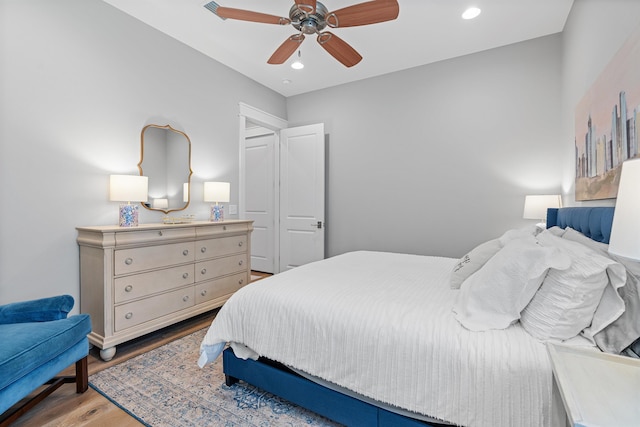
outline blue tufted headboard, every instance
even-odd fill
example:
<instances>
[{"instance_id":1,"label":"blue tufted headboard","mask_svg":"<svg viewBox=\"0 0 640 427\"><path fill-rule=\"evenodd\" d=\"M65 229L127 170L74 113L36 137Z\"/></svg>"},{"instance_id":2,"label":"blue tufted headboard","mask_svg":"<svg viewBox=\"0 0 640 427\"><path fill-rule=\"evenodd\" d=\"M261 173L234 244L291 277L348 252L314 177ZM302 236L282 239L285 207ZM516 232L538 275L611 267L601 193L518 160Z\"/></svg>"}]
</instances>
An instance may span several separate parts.
<instances>
[{"instance_id":1,"label":"blue tufted headboard","mask_svg":"<svg viewBox=\"0 0 640 427\"><path fill-rule=\"evenodd\" d=\"M569 207L565 208L559 208L548 209L547 214L547 228L558 226L562 228L570 227L598 242L609 243L614 212L614 207Z\"/></svg>"}]
</instances>

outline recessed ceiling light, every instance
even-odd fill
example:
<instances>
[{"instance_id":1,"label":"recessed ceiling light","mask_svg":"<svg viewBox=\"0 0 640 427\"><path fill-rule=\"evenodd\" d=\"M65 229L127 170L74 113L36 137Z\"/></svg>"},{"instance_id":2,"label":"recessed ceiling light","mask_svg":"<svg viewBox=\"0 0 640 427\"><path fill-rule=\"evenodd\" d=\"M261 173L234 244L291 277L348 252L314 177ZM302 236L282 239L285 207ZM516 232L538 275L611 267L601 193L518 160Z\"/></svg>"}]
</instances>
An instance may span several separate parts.
<instances>
[{"instance_id":1,"label":"recessed ceiling light","mask_svg":"<svg viewBox=\"0 0 640 427\"><path fill-rule=\"evenodd\" d=\"M481 13L481 9L480 9L476 7L471 7L467 9L466 9L462 15L462 18L467 20L476 18Z\"/></svg>"},{"instance_id":2,"label":"recessed ceiling light","mask_svg":"<svg viewBox=\"0 0 640 427\"><path fill-rule=\"evenodd\" d=\"M290 79L286 79L286 78L282 80L282 83L285 84L290 84L292 81Z\"/></svg>"}]
</instances>

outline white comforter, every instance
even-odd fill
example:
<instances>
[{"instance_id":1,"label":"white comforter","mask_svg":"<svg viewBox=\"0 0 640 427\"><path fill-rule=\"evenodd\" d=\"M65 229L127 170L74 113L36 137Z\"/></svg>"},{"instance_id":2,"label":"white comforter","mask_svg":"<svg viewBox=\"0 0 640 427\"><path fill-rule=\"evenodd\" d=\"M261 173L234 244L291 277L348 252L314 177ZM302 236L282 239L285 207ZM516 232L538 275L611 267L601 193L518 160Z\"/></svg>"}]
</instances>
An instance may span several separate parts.
<instances>
[{"instance_id":1,"label":"white comforter","mask_svg":"<svg viewBox=\"0 0 640 427\"><path fill-rule=\"evenodd\" d=\"M465 329L456 321L451 310L458 291L450 290L448 278L456 259L376 252L352 252L300 267L254 283L238 291L220 310L202 343L200 364L213 362L228 341L241 344L263 356L336 384L373 399L455 424L473 427L525 426L540 427L552 425L552 373L545 346L528 335L518 323L502 331L472 332Z\"/></svg>"}]
</instances>

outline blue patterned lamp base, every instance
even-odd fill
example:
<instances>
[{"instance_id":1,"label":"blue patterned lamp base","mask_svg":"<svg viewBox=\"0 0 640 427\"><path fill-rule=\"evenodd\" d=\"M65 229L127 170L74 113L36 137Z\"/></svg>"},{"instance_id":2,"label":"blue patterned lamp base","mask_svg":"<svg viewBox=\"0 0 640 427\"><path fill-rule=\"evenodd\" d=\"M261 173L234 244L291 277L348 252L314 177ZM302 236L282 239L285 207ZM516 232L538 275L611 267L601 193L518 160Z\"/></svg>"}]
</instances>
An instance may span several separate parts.
<instances>
[{"instance_id":1,"label":"blue patterned lamp base","mask_svg":"<svg viewBox=\"0 0 640 427\"><path fill-rule=\"evenodd\" d=\"M119 225L122 227L134 227L138 226L138 205L126 204L121 204L119 214Z\"/></svg>"},{"instance_id":2,"label":"blue patterned lamp base","mask_svg":"<svg viewBox=\"0 0 640 427\"><path fill-rule=\"evenodd\" d=\"M210 221L214 222L223 221L224 219L224 209L223 205L215 204L210 206L212 207L211 208Z\"/></svg>"}]
</instances>

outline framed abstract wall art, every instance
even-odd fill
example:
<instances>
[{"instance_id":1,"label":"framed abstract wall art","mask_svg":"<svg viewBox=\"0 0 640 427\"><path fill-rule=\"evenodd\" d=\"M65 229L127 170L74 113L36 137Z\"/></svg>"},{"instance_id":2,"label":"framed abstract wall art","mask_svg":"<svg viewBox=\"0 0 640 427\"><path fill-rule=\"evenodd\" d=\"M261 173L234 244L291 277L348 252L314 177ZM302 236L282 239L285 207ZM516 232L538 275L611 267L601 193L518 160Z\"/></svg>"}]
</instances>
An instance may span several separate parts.
<instances>
[{"instance_id":1,"label":"framed abstract wall art","mask_svg":"<svg viewBox=\"0 0 640 427\"><path fill-rule=\"evenodd\" d=\"M622 164L625 160L639 156L640 98L640 31L636 31L624 44L577 105L575 115L575 198L580 201L616 198L620 173Z\"/></svg>"}]
</instances>

